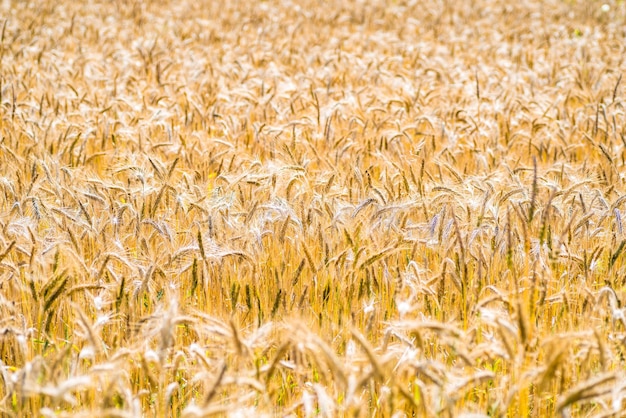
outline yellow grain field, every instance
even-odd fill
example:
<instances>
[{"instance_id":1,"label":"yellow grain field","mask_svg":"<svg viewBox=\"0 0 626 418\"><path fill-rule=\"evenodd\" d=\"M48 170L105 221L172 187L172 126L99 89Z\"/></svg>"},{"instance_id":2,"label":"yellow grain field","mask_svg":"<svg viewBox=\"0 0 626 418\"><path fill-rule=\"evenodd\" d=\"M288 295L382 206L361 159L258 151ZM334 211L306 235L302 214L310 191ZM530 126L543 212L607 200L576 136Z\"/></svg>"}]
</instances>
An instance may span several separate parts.
<instances>
[{"instance_id":1,"label":"yellow grain field","mask_svg":"<svg viewBox=\"0 0 626 418\"><path fill-rule=\"evenodd\" d=\"M337 1L290 0L240 1L183 0L109 1L4 0L0 6L0 408L1 416L82 417L244 417L561 417L621 416L626 406L626 225L626 114L625 45L626 3L617 0Z\"/></svg>"}]
</instances>

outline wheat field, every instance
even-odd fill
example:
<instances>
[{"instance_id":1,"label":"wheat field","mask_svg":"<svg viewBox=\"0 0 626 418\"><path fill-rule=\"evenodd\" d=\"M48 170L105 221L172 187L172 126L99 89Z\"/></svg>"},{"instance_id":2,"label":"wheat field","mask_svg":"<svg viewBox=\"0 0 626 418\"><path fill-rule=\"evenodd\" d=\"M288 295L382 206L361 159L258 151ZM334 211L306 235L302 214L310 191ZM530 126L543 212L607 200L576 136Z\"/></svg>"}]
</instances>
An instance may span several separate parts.
<instances>
[{"instance_id":1,"label":"wheat field","mask_svg":"<svg viewBox=\"0 0 626 418\"><path fill-rule=\"evenodd\" d=\"M207 416L330 417L618 417L626 407L626 238L623 217L626 212L626 62L626 5L621 1L565 0L281 1L33 1L3 0L0 11L0 415L23 417L203 417Z\"/></svg>"}]
</instances>

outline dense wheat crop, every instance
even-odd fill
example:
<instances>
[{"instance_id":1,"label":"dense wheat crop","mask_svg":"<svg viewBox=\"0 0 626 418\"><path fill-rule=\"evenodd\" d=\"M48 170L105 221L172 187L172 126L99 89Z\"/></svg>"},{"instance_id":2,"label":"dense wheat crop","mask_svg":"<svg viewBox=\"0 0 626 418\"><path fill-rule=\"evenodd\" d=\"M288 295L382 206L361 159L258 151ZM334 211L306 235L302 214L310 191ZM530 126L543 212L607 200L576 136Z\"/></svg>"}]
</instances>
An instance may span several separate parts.
<instances>
[{"instance_id":1,"label":"dense wheat crop","mask_svg":"<svg viewBox=\"0 0 626 418\"><path fill-rule=\"evenodd\" d=\"M626 154L625 5L620 1L293 1L3 1L0 10L0 409L5 416L418 416L618 416L626 406L626 225Z\"/></svg>"}]
</instances>

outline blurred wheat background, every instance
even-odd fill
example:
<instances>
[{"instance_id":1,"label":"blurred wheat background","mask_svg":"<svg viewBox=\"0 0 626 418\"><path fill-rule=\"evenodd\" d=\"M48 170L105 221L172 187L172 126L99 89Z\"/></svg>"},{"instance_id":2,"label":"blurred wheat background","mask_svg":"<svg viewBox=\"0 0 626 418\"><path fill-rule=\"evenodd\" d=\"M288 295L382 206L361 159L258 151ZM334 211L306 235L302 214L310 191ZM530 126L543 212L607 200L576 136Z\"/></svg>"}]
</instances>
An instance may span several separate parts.
<instances>
[{"instance_id":1,"label":"blurred wheat background","mask_svg":"<svg viewBox=\"0 0 626 418\"><path fill-rule=\"evenodd\" d=\"M432 1L94 1L4 1L0 9L0 407L3 416L178 416L515 417L540 416L620 416L626 405L625 235L622 216L626 210L625 6L622 1Z\"/></svg>"}]
</instances>

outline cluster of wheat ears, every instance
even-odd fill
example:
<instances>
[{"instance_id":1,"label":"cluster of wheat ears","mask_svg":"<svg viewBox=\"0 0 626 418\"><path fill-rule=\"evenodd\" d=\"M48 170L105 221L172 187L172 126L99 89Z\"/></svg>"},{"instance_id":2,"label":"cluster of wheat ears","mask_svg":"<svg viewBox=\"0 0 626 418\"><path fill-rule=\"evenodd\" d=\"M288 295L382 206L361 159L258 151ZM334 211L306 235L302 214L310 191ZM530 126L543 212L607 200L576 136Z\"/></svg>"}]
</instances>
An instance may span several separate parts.
<instances>
[{"instance_id":1,"label":"cluster of wheat ears","mask_svg":"<svg viewBox=\"0 0 626 418\"><path fill-rule=\"evenodd\" d=\"M626 405L626 236L622 217L626 209L626 153L625 6L619 1L567 0L291 1L4 1L0 6L0 409L2 416L388 416L619 416Z\"/></svg>"}]
</instances>

